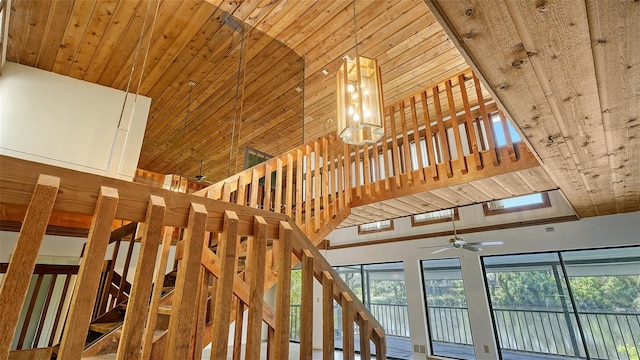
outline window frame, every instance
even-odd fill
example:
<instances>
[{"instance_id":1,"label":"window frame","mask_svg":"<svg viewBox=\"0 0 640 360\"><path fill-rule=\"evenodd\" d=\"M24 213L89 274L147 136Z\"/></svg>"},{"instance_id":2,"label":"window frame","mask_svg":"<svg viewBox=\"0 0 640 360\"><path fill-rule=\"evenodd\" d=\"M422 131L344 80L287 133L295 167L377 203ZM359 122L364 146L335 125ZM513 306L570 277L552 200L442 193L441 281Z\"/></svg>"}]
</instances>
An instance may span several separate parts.
<instances>
[{"instance_id":1,"label":"window frame","mask_svg":"<svg viewBox=\"0 0 640 360\"><path fill-rule=\"evenodd\" d=\"M434 224L441 223L447 223L451 221L451 217L444 218L432 220L428 220L418 221L415 220L415 216L421 214L415 214L411 216L411 226L414 227ZM458 220L460 219L459 215L458 208L453 208L454 214L453 218L454 220ZM436 210L433 212L437 211L441 211L448 210L450 209L443 209L441 210Z\"/></svg>"},{"instance_id":2,"label":"window frame","mask_svg":"<svg viewBox=\"0 0 640 360\"><path fill-rule=\"evenodd\" d=\"M385 220L380 220L372 222L371 223L373 223L385 221L389 221L390 223L389 227L384 228L380 229L366 230L361 230L361 226L363 225L370 224L370 223L362 224L358 225L358 235L361 235L375 233L394 230L394 220L392 219L387 219Z\"/></svg>"},{"instance_id":3,"label":"window frame","mask_svg":"<svg viewBox=\"0 0 640 360\"><path fill-rule=\"evenodd\" d=\"M542 202L534 204L530 204L500 209L490 210L488 206L488 202L483 203L483 211L485 216L490 216L510 213L538 209L551 207L551 204L549 196L547 192L542 192L533 194L540 194L541 196ZM502 201L500 200L493 200L496 201ZM526 196L525 194L521 196Z\"/></svg>"}]
</instances>

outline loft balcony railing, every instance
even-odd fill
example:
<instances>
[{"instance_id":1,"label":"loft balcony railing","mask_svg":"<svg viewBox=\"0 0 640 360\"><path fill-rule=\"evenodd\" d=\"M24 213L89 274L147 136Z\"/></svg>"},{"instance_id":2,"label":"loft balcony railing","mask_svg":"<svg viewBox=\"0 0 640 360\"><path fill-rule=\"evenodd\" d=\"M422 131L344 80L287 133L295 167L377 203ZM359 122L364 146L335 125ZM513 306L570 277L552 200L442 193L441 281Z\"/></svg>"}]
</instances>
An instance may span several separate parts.
<instances>
[{"instance_id":1,"label":"loft balcony railing","mask_svg":"<svg viewBox=\"0 0 640 360\"><path fill-rule=\"evenodd\" d=\"M573 334L577 347L572 340L572 332L578 332L577 325L574 320L570 326L567 322L567 313L561 310L536 310L495 308L493 312L496 329L503 350L535 354L576 357L586 357L580 337L577 333ZM582 311L578 314L585 337L587 349L591 358L596 359L625 360L633 359L640 349L640 312ZM429 321L433 330L431 335L434 342L463 345L473 345L466 307L429 306Z\"/></svg>"},{"instance_id":2,"label":"loft balcony railing","mask_svg":"<svg viewBox=\"0 0 640 360\"><path fill-rule=\"evenodd\" d=\"M525 144L514 138L512 126L497 105L482 88L474 74L469 70L443 82L386 107L386 135L376 143L359 146L347 145L333 133L290 150L195 193L209 198L241 204L288 215L312 240L332 229L350 213L344 209L393 198L417 193L538 166L538 162Z\"/></svg>"}]
</instances>

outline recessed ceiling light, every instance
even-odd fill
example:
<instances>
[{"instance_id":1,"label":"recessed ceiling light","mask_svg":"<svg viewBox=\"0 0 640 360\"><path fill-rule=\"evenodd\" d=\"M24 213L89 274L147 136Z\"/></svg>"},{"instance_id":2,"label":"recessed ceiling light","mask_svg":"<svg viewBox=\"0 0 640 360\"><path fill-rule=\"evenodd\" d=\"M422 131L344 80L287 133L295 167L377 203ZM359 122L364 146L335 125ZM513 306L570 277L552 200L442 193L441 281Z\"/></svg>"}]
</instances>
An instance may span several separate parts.
<instances>
[{"instance_id":1,"label":"recessed ceiling light","mask_svg":"<svg viewBox=\"0 0 640 360\"><path fill-rule=\"evenodd\" d=\"M326 69L322 69L322 73L325 75L328 75L329 73Z\"/></svg>"},{"instance_id":2,"label":"recessed ceiling light","mask_svg":"<svg viewBox=\"0 0 640 360\"><path fill-rule=\"evenodd\" d=\"M296 91L299 93L303 92L302 91L302 88L298 87L296 87L295 90Z\"/></svg>"},{"instance_id":3,"label":"recessed ceiling light","mask_svg":"<svg viewBox=\"0 0 640 360\"><path fill-rule=\"evenodd\" d=\"M332 118L328 118L327 121L328 123L332 123L334 120Z\"/></svg>"}]
</instances>

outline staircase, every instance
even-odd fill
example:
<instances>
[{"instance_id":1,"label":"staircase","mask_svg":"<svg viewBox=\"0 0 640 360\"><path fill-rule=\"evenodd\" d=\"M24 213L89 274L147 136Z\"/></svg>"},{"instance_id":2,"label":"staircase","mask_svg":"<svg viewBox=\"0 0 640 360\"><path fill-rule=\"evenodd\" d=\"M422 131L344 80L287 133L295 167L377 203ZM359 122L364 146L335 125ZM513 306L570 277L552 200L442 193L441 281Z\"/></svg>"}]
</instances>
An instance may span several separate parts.
<instances>
[{"instance_id":1,"label":"staircase","mask_svg":"<svg viewBox=\"0 0 640 360\"><path fill-rule=\"evenodd\" d=\"M351 215L351 209L374 202L538 166L537 160L524 144L511 141L504 115L482 90L476 77L469 71L387 107L389 134L376 143L357 146L345 144L334 134L307 143L195 193L186 194L1 156L0 189L3 204L27 208L19 237L0 290L0 359L8 358L19 313L13 310L24 302L28 284L51 213L63 212L92 217L91 226L57 355L61 359L100 358L127 359L199 359L206 344L211 343L211 359L227 359L229 324L235 321L234 358L239 358L242 336L242 315L247 311L246 359L259 359L262 328L265 323L268 335L268 359L288 359L291 267L302 263L301 324L313 323L313 305L322 307L323 359L333 358L334 300L339 304L342 318L344 359L353 359L356 325L359 333L360 358L386 359L386 340L383 328L350 290L316 248L325 236ZM140 249L123 324L85 349L86 338L96 311L105 308L100 291L102 266L114 221L140 223ZM175 290L163 295L162 284L168 255L174 233L180 234L176 249ZM313 326L302 326L300 337L301 358L311 359ZM492 119L499 119L507 144L498 147ZM264 292L277 283L275 308L263 302ZM323 286L322 302L313 302L313 288L315 280ZM52 349L36 349L50 359ZM11 358L23 359L20 355L11 351Z\"/></svg>"}]
</instances>

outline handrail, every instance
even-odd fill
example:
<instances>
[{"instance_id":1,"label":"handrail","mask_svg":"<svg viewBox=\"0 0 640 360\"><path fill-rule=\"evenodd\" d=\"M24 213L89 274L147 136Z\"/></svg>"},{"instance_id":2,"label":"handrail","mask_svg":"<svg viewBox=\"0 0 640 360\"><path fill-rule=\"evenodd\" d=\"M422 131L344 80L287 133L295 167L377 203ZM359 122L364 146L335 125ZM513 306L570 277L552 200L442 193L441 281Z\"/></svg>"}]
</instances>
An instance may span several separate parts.
<instances>
[{"instance_id":1,"label":"handrail","mask_svg":"<svg viewBox=\"0 0 640 360\"><path fill-rule=\"evenodd\" d=\"M80 358L98 291L101 267L92 266L104 259L114 219L141 222L140 250L117 355L117 359L126 359L141 348L149 348L151 354L164 353L170 358L189 358L194 354L183 344L191 344L195 348L203 348L206 331L213 332L212 357L226 358L227 336L224 329L213 325L223 323L237 304L244 304L255 311L250 311L249 333L254 335L249 347L259 354L261 321L269 325L274 359L287 352L288 344L278 344L282 338L277 333L289 333L284 309L288 314L290 270L293 256L301 259L307 279L318 278L326 289L326 299L339 301L342 305L347 329L359 324L362 334L367 334L365 349L371 338L378 347L379 358L384 359L385 343L384 331L333 270L306 236L287 215L166 190L8 157L0 155L0 179L1 203L28 206L23 227L0 292L0 316L7 320L0 324L0 358L8 353L17 320L7 312L23 301L24 275L32 272L31 261L35 262L48 217L53 210L90 215L93 219L69 310L58 358ZM147 339L156 329L144 328L159 243L163 236L163 253L173 234L172 226L185 230L179 243L178 270L173 300L168 330L164 331L163 340L155 340L152 350ZM277 297L283 305L271 310L262 301L268 268L273 271L281 285ZM238 249L243 238L248 238L247 269L243 279L237 275ZM306 284L303 296L307 300L302 308L307 317L313 313L312 285ZM266 247L267 239L274 243L275 256L267 256ZM210 241L215 239L219 245L215 254L208 249ZM304 349L310 349L310 335L306 332ZM214 306L212 319L206 319L209 306ZM193 318L197 318L195 334L192 338Z\"/></svg>"}]
</instances>

